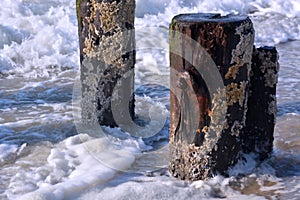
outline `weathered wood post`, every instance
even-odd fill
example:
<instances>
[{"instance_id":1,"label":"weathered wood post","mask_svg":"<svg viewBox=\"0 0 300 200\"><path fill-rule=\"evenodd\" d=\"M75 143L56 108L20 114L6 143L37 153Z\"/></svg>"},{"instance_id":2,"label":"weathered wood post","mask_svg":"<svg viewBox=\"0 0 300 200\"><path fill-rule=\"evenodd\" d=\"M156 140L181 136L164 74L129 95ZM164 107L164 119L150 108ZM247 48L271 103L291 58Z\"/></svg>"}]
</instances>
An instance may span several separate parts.
<instances>
[{"instance_id":1,"label":"weathered wood post","mask_svg":"<svg viewBox=\"0 0 300 200\"><path fill-rule=\"evenodd\" d=\"M254 39L254 30L251 20L246 16L227 15L223 17L218 14L183 14L174 17L170 26L170 67L177 72L171 76L171 105L170 112L171 117L170 134L170 151L171 155L169 169L170 173L174 176L184 180L193 180L206 179L217 173L225 174L227 169L238 161L242 152L241 133L246 121L247 93L251 68L251 61ZM224 85L214 89L212 85L208 83L208 78L212 80L219 77ZM215 65L210 65L210 59L214 61ZM214 66L218 73L214 73ZM223 95L225 99L219 98Z\"/></svg>"},{"instance_id":2,"label":"weathered wood post","mask_svg":"<svg viewBox=\"0 0 300 200\"><path fill-rule=\"evenodd\" d=\"M263 160L269 156L272 151L274 137L273 136L276 117L277 110L276 95L276 86L278 79L279 66L278 59L278 53L275 47L263 47L256 49L255 47L252 56L252 71L250 77L250 83L247 107L248 107L246 118L246 125L243 131L243 149L245 153L254 153L258 155L261 160Z\"/></svg>"},{"instance_id":3,"label":"weathered wood post","mask_svg":"<svg viewBox=\"0 0 300 200\"><path fill-rule=\"evenodd\" d=\"M133 71L135 60L134 21L135 0L76 0L77 7L77 11L80 52L81 72L82 94L82 101L81 105L82 111L82 122L85 124L92 124L99 123L102 125L113 126L117 125L112 112L112 102L114 99L117 105L118 103L116 99L129 99L129 102L122 105L118 105L118 116L129 116L133 117L134 113L134 100L133 96L134 84L134 76ZM114 91L115 87L117 83L120 85L118 91ZM123 78L122 84L117 82ZM113 98L113 92L115 92L115 96Z\"/></svg>"}]
</instances>

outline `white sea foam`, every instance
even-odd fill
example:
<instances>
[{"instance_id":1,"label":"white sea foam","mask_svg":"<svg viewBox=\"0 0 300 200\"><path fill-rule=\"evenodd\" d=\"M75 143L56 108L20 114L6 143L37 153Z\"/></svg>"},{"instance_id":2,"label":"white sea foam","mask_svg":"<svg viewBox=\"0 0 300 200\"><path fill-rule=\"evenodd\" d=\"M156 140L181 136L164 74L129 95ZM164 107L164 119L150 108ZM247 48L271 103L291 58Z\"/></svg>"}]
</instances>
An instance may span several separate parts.
<instances>
[{"instance_id":1,"label":"white sea foam","mask_svg":"<svg viewBox=\"0 0 300 200\"><path fill-rule=\"evenodd\" d=\"M10 198L29 199L49 199L53 200L60 199L70 199L85 190L93 186L107 181L114 177L119 172L116 170L126 170L134 162L136 153L140 153L140 147L144 145L142 141L139 141L139 146L135 141L123 140L119 141L119 145L124 145L122 149L113 148L108 141L107 138L93 138L84 134L71 137L62 142L55 147L50 149L50 153L47 159L47 163L40 167L32 167L26 176L29 179L15 179L22 174L16 174L15 178L11 178L16 182L11 183L9 188L6 192ZM0 146L0 150L5 150L8 156L9 155L18 151L17 146ZM25 196L14 195L14 193L26 193L31 190L31 191L35 191L24 195ZM121 134L120 130L116 130L113 132Z\"/></svg>"},{"instance_id":2,"label":"white sea foam","mask_svg":"<svg viewBox=\"0 0 300 200\"><path fill-rule=\"evenodd\" d=\"M75 8L75 1L59 0L48 0L44 1L36 0L13 0L11 1L5 0L0 9L0 65L0 73L14 72L21 73L25 76L32 77L49 77L49 70L48 66L59 66L61 69L78 67L78 47L77 22ZM212 1L196 1L178 0L164 1L157 0L153 1L143 0L138 0L136 10L136 26L148 27L159 26L168 27L173 16L181 13L202 12L219 12L223 14L233 13L250 14L256 28L256 42L260 45L266 44L268 45L300 38L300 8L299 3L295 0L279 0L275 1L271 0L265 1L256 0L238 1L234 0Z\"/></svg>"},{"instance_id":3,"label":"white sea foam","mask_svg":"<svg viewBox=\"0 0 300 200\"><path fill-rule=\"evenodd\" d=\"M0 144L0 162L4 162L5 160L9 159L9 158L11 155L16 153L18 148L17 149L17 145L10 145L4 144Z\"/></svg>"},{"instance_id":4,"label":"white sea foam","mask_svg":"<svg viewBox=\"0 0 300 200\"><path fill-rule=\"evenodd\" d=\"M169 24L173 16L183 13L209 12L220 13L224 15L232 13L235 14L248 14L253 21L256 32L255 40L257 45L273 45L290 40L300 39L300 21L299 17L300 13L299 11L300 7L298 2L293 0L287 1L282 0L274 1L247 0L247 1L226 0L222 1L181 1L174 0L167 2L163 1L159 4L155 1L153 5L153 10L150 10L152 7L148 6L145 10L137 10L138 16L144 16L141 18L136 18L136 25L147 26L161 26L168 27ZM144 0L136 1L139 9L139 4L143 5ZM148 0L146 4L150 4Z\"/></svg>"},{"instance_id":5,"label":"white sea foam","mask_svg":"<svg viewBox=\"0 0 300 200\"><path fill-rule=\"evenodd\" d=\"M24 150L26 148L26 144L24 144L20 147L16 146L18 145L8 144L0 144L0 166L8 162L13 162L17 157L21 155L21 154Z\"/></svg>"},{"instance_id":6,"label":"white sea foam","mask_svg":"<svg viewBox=\"0 0 300 200\"><path fill-rule=\"evenodd\" d=\"M33 77L41 76L43 77L48 76L44 67L50 66L69 67L78 67L78 44L77 30L77 25L75 7L75 1L54 1L50 0L41 2L28 0L21 1L17 0L8 1L4 1L0 9L1 13L0 18L0 35L2 35L0 42L0 47L2 47L0 51L1 60L0 72L11 71L11 70L22 73L26 73L26 76Z\"/></svg>"}]
</instances>

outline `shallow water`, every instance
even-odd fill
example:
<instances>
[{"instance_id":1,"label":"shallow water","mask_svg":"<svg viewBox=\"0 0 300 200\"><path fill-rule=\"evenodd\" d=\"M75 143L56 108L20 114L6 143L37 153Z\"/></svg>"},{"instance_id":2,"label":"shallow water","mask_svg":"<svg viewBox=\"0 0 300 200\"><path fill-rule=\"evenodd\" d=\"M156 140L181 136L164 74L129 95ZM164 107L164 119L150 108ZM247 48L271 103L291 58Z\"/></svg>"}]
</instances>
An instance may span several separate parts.
<instances>
[{"instance_id":1,"label":"shallow water","mask_svg":"<svg viewBox=\"0 0 300 200\"><path fill-rule=\"evenodd\" d=\"M300 25L300 5L295 1L234 1L176 1L159 1L137 0L136 25L141 28L136 32L137 46L136 83L137 93L136 112L146 123L152 117L148 110L154 114L153 121L154 125L145 128L145 132L154 132L154 136L144 139L134 137L119 130L102 127L107 134L97 135L102 129L98 127L86 129L81 129L77 122L80 111L78 107L78 47L75 11L75 1L53 0L42 1L38 0L6 1L0 9L0 166L0 199L123 199L201 199L226 197L230 199L257 199L261 198L286 199L300 199L300 71L299 67L300 63ZM278 104L278 112L275 132L274 153L270 159L258 165L251 156L247 157L247 163L240 163L230 172L232 176L228 178L217 176L210 181L190 183L176 180L167 174L168 157L169 99L168 23L175 14L186 12L209 12L249 13L256 29L256 44L276 45L280 54L280 72L277 92ZM159 44L163 48L143 48ZM161 127L158 132L156 127Z\"/></svg>"}]
</instances>

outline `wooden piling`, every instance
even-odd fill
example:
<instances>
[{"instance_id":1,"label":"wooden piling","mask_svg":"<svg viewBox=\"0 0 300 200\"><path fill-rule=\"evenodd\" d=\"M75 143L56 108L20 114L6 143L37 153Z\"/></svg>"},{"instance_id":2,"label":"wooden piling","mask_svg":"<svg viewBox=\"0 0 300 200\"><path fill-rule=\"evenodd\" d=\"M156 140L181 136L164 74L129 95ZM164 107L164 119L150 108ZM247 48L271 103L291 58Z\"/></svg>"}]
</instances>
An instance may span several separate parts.
<instances>
[{"instance_id":1,"label":"wooden piling","mask_svg":"<svg viewBox=\"0 0 300 200\"><path fill-rule=\"evenodd\" d=\"M170 161L169 170L172 175L183 180L193 180L206 179L217 173L225 174L229 167L234 165L240 157L242 151L241 134L246 122L247 92L251 67L251 61L254 39L254 30L251 20L246 16L227 15L222 17L218 14L183 14L174 17L170 26L170 68L177 71L176 75L171 75L171 86L175 87L170 95L171 100L170 107L171 122L170 127ZM211 93L211 85L208 85L206 79L219 76L224 85ZM207 64L209 59L214 61L218 74L214 74ZM206 51L204 53L199 50L199 45ZM202 57L207 52L210 58ZM201 71L206 71L206 78ZM221 99L222 94L226 99Z\"/></svg>"},{"instance_id":2,"label":"wooden piling","mask_svg":"<svg viewBox=\"0 0 300 200\"><path fill-rule=\"evenodd\" d=\"M262 160L270 156L272 150L274 137L273 136L277 110L276 93L276 87L278 79L279 66L278 59L278 53L275 47L262 47L260 48L254 48L252 59L252 69L250 77L250 83L247 106L246 125L243 131L243 151L246 153L254 153Z\"/></svg>"},{"instance_id":3,"label":"wooden piling","mask_svg":"<svg viewBox=\"0 0 300 200\"><path fill-rule=\"evenodd\" d=\"M118 104L117 109L117 114L125 119L129 114L132 118L134 114L134 99L133 95L134 87L134 76L133 71L135 60L134 21L135 0L77 0L77 9L78 27L80 50L81 75L82 91L82 101L81 105L82 111L81 115L83 124L91 124L100 123L101 125L114 126L118 125L114 118L112 110L112 104ZM121 99L129 99L128 102L122 102ZM114 90L117 83L119 84L117 91ZM121 79L123 80L122 84L118 83Z\"/></svg>"}]
</instances>

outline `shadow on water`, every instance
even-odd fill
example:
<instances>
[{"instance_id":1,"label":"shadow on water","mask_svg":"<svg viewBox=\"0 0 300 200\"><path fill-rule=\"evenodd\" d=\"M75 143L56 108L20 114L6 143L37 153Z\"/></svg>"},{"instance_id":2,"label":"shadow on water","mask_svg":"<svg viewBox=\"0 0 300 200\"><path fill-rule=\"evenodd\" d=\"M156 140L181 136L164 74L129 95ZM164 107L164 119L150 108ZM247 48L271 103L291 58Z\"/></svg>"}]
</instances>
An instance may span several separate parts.
<instances>
[{"instance_id":1,"label":"shadow on water","mask_svg":"<svg viewBox=\"0 0 300 200\"><path fill-rule=\"evenodd\" d=\"M276 176L280 178L291 177L300 177L300 153L298 150L298 144L300 139L297 133L298 130L297 125L292 123L297 123L297 118L292 118L287 115L292 114L300 115L300 102L289 102L287 103L278 104L277 121L277 134L278 134L276 143L276 147L274 147L274 152L271 158L265 162L271 166L275 171ZM285 121L286 118L290 119L292 121Z\"/></svg>"},{"instance_id":2,"label":"shadow on water","mask_svg":"<svg viewBox=\"0 0 300 200\"><path fill-rule=\"evenodd\" d=\"M275 155L266 163L270 164L275 171L276 176L280 178L289 177L300 177L300 154L296 155L295 155L288 153L284 153L286 154L279 155Z\"/></svg>"},{"instance_id":3,"label":"shadow on water","mask_svg":"<svg viewBox=\"0 0 300 200\"><path fill-rule=\"evenodd\" d=\"M277 115L278 117L282 116L286 114L293 113L300 115L300 102L292 102L290 103L279 104L278 107L278 111Z\"/></svg>"}]
</instances>

